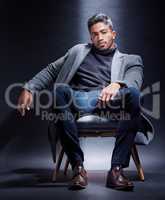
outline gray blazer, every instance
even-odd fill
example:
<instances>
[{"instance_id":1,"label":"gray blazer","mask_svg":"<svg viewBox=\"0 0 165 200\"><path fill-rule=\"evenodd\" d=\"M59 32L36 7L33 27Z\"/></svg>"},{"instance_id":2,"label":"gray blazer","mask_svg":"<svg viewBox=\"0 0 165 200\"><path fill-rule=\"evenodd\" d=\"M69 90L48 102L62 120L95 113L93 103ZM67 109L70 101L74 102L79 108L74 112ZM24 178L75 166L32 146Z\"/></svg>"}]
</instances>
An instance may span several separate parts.
<instances>
[{"instance_id":1,"label":"gray blazer","mask_svg":"<svg viewBox=\"0 0 165 200\"><path fill-rule=\"evenodd\" d=\"M33 93L35 91L40 91L48 87L52 84L57 83L65 83L69 84L70 80L72 79L80 65L84 59L91 49L91 44L79 44L68 50L68 51L65 55L54 62L50 64L36 75L36 76L27 83L26 83L24 87ZM143 80L143 66L142 61L140 56L136 55L130 55L121 53L117 50L114 55L112 62L111 73L111 82L117 82L125 84L128 87L134 87L140 90Z\"/></svg>"},{"instance_id":2,"label":"gray blazer","mask_svg":"<svg viewBox=\"0 0 165 200\"><path fill-rule=\"evenodd\" d=\"M23 87L33 93L36 91L40 91L54 84L60 83L64 83L69 84L71 80L75 74L80 65L83 61L91 49L91 44L79 44L68 50L68 51L64 56L58 59L54 62L50 64L36 75L28 82ZM112 60L111 73L111 82L116 82L124 84L128 87L134 87L140 91L143 81L143 65L141 57L137 55L132 55L120 53L117 49ZM150 121L142 114L143 121L146 127L138 132L136 137L135 142L139 144L148 144L153 138L154 134L154 130L152 125Z\"/></svg>"}]
</instances>

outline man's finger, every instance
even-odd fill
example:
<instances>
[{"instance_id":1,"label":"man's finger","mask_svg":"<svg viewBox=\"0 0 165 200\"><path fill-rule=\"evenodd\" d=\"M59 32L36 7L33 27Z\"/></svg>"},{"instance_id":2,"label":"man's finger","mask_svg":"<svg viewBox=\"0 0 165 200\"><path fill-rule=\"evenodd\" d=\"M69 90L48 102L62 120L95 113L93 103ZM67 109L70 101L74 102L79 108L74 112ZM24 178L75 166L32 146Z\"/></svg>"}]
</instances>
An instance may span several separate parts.
<instances>
[{"instance_id":1,"label":"man's finger","mask_svg":"<svg viewBox=\"0 0 165 200\"><path fill-rule=\"evenodd\" d=\"M117 94L117 92L114 92L111 97L111 100L114 100Z\"/></svg>"},{"instance_id":2,"label":"man's finger","mask_svg":"<svg viewBox=\"0 0 165 200\"><path fill-rule=\"evenodd\" d=\"M108 103L109 102L111 98L111 94L107 94L105 101Z\"/></svg>"},{"instance_id":3,"label":"man's finger","mask_svg":"<svg viewBox=\"0 0 165 200\"><path fill-rule=\"evenodd\" d=\"M26 107L26 110L30 111L28 110L30 110L30 106L28 104Z\"/></svg>"},{"instance_id":4,"label":"man's finger","mask_svg":"<svg viewBox=\"0 0 165 200\"><path fill-rule=\"evenodd\" d=\"M22 108L21 111L21 115L24 116L25 114L25 108Z\"/></svg>"},{"instance_id":5,"label":"man's finger","mask_svg":"<svg viewBox=\"0 0 165 200\"><path fill-rule=\"evenodd\" d=\"M33 100L31 96L28 100L26 109L29 111L31 109L31 105Z\"/></svg>"},{"instance_id":6,"label":"man's finger","mask_svg":"<svg viewBox=\"0 0 165 200\"><path fill-rule=\"evenodd\" d=\"M106 101L107 94L105 93L104 93L101 100L104 102Z\"/></svg>"},{"instance_id":7,"label":"man's finger","mask_svg":"<svg viewBox=\"0 0 165 200\"><path fill-rule=\"evenodd\" d=\"M18 106L18 110L23 117L25 114L25 104L21 104L19 105Z\"/></svg>"}]
</instances>

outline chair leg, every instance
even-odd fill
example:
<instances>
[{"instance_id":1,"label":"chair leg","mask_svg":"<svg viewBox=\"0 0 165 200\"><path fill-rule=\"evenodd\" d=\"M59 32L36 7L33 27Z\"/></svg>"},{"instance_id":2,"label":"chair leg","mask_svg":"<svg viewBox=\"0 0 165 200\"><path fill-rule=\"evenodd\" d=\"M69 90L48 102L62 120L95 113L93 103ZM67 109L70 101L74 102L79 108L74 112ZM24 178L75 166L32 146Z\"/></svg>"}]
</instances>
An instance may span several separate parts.
<instances>
[{"instance_id":1,"label":"chair leg","mask_svg":"<svg viewBox=\"0 0 165 200\"><path fill-rule=\"evenodd\" d=\"M67 175L67 171L69 164L69 159L67 158L64 169L64 175Z\"/></svg>"},{"instance_id":2,"label":"chair leg","mask_svg":"<svg viewBox=\"0 0 165 200\"><path fill-rule=\"evenodd\" d=\"M139 158L138 151L135 143L132 148L131 155L132 153L132 157L136 166L138 174L139 177L141 181L144 181L144 172Z\"/></svg>"},{"instance_id":3,"label":"chair leg","mask_svg":"<svg viewBox=\"0 0 165 200\"><path fill-rule=\"evenodd\" d=\"M62 161L64 153L64 152L63 148L62 148L59 154L59 155L56 166L53 172L52 180L53 182L56 181L57 175L57 174L59 171Z\"/></svg>"}]
</instances>

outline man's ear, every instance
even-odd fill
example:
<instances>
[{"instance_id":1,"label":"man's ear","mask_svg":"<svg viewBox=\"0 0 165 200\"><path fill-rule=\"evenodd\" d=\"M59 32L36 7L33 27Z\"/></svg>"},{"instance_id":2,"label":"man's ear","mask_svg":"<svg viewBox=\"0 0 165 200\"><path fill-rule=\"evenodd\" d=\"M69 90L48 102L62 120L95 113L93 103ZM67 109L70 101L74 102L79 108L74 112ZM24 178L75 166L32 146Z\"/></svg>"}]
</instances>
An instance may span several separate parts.
<instances>
[{"instance_id":1,"label":"man's ear","mask_svg":"<svg viewBox=\"0 0 165 200\"><path fill-rule=\"evenodd\" d=\"M116 31L113 30L112 33L113 35L113 39L115 39L117 34L116 35Z\"/></svg>"},{"instance_id":2,"label":"man's ear","mask_svg":"<svg viewBox=\"0 0 165 200\"><path fill-rule=\"evenodd\" d=\"M90 39L93 44L92 38L91 34L90 36Z\"/></svg>"},{"instance_id":3,"label":"man's ear","mask_svg":"<svg viewBox=\"0 0 165 200\"><path fill-rule=\"evenodd\" d=\"M92 38L91 36L90 39L93 44Z\"/></svg>"}]
</instances>

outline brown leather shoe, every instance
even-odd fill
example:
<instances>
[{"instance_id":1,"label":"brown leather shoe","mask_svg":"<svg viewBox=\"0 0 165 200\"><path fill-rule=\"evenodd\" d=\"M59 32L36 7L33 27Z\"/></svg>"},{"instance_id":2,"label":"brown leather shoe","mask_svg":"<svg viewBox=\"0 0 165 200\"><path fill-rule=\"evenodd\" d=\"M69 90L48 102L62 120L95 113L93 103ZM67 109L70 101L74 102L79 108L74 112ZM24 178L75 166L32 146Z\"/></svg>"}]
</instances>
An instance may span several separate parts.
<instances>
[{"instance_id":1,"label":"brown leather shoe","mask_svg":"<svg viewBox=\"0 0 165 200\"><path fill-rule=\"evenodd\" d=\"M106 187L108 187L119 190L133 190L134 185L133 184L128 178L124 176L123 171L121 167L117 166L117 167L112 168L108 173L106 184Z\"/></svg>"},{"instance_id":2,"label":"brown leather shoe","mask_svg":"<svg viewBox=\"0 0 165 200\"><path fill-rule=\"evenodd\" d=\"M69 185L69 189L72 190L74 190L85 189L88 184L88 180L87 173L83 166L79 165L77 167L76 165L73 171L73 176Z\"/></svg>"}]
</instances>

